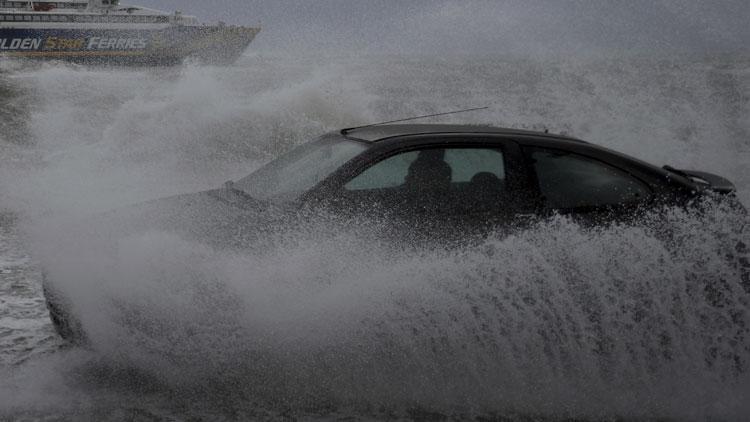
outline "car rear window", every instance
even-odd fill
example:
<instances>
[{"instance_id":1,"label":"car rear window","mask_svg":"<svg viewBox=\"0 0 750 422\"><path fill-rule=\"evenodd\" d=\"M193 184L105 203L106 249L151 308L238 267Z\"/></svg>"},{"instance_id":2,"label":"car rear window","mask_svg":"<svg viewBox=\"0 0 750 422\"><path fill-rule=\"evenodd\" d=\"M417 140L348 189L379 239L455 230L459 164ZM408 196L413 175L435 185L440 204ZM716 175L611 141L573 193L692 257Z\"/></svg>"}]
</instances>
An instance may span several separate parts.
<instances>
[{"instance_id":1,"label":"car rear window","mask_svg":"<svg viewBox=\"0 0 750 422\"><path fill-rule=\"evenodd\" d=\"M573 209L577 208L635 204L649 200L651 196L651 191L648 186L635 177L620 169L589 157L565 151L533 147L525 149L531 160L546 208L557 209Z\"/></svg>"}]
</instances>

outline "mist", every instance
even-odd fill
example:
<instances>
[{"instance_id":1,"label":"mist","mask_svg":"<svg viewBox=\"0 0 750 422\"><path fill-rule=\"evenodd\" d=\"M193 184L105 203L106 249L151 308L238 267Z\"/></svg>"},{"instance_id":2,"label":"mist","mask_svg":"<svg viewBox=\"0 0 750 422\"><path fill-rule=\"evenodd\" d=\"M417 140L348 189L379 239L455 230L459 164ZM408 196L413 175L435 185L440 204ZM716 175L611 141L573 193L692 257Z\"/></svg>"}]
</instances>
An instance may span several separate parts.
<instances>
[{"instance_id":1,"label":"mist","mask_svg":"<svg viewBox=\"0 0 750 422\"><path fill-rule=\"evenodd\" d=\"M611 56L651 53L666 55L695 54L747 54L750 48L750 4L742 0L723 0L708 2L697 0L616 1L568 0L493 1L475 0L415 0L406 2L394 0L356 1L330 0L247 1L227 0L215 2L152 0L141 2L144 6L188 12L209 21L221 20L233 24L260 25L264 28L253 49L258 52L285 51L319 53L363 52L418 55L499 54L563 56L574 54L597 54Z\"/></svg>"},{"instance_id":2,"label":"mist","mask_svg":"<svg viewBox=\"0 0 750 422\"><path fill-rule=\"evenodd\" d=\"M223 248L158 227L140 231L102 220L146 210L166 220L153 200L220 187L226 181L240 179L281 153L330 131L362 124L478 106L488 109L427 121L492 125L569 134L657 164L713 172L732 180L744 205L750 205L750 17L747 2L643 1L257 1L140 1L140 5L186 12L206 20L264 27L236 65L221 67L193 63L167 68L121 68L18 61L0 61L0 376L0 419L151 419L398 418L525 418L535 420L744 420L750 412L746 398L750 382L750 293L742 287L737 246L750 243L750 221L719 203L704 203L706 217L675 208L641 225L615 224L591 229L559 216L512 235L496 232L465 248L419 248L410 244L369 241L366 222L331 234L323 223L278 235L264 248ZM43 276L65 295L88 331L93 348L66 345L53 330L42 292ZM263 231L244 215L211 208L198 221L228 222L227 243ZM675 230L664 234L664 218Z\"/></svg>"}]
</instances>

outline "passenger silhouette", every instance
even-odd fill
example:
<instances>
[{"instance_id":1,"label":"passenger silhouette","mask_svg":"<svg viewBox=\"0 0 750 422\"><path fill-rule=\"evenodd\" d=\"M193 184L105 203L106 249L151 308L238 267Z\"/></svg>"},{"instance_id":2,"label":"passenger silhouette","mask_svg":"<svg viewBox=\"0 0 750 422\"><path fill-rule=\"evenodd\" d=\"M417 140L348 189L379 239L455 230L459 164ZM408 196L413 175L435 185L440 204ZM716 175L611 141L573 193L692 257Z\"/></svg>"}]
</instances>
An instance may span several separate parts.
<instances>
[{"instance_id":1,"label":"passenger silhouette","mask_svg":"<svg viewBox=\"0 0 750 422\"><path fill-rule=\"evenodd\" d=\"M423 190L425 189L434 191L439 190L447 191L450 187L452 176L452 170L449 164L444 161L444 150L429 150L420 152L416 160L410 166L404 184L406 188L412 190L416 189Z\"/></svg>"}]
</instances>

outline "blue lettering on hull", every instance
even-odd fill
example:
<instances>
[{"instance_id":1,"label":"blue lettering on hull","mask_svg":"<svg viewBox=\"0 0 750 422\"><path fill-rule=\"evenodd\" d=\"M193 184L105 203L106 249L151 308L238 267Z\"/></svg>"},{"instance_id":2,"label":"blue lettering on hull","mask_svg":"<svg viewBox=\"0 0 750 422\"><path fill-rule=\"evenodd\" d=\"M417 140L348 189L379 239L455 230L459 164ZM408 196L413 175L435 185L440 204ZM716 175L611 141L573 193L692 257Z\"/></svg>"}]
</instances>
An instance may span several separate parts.
<instances>
[{"instance_id":1,"label":"blue lettering on hull","mask_svg":"<svg viewBox=\"0 0 750 422\"><path fill-rule=\"evenodd\" d=\"M192 37L189 30L181 30L177 27L164 30L143 31L121 30L85 30L87 31L58 29L43 30L33 29L0 28L0 53L49 53L53 55L57 53L140 53L144 54L152 51L170 49L182 43L189 42Z\"/></svg>"},{"instance_id":2,"label":"blue lettering on hull","mask_svg":"<svg viewBox=\"0 0 750 422\"><path fill-rule=\"evenodd\" d=\"M242 53L258 32L257 28L241 28L174 26L156 30L68 29L36 29L4 28L0 25L0 57L20 57L69 60L69 61L142 65L170 65L179 63L188 56L203 58L212 63L231 63Z\"/></svg>"},{"instance_id":3,"label":"blue lettering on hull","mask_svg":"<svg viewBox=\"0 0 750 422\"><path fill-rule=\"evenodd\" d=\"M154 44L155 48L166 31L87 31L83 32L74 30L30 30L0 29L0 51L123 51L146 50Z\"/></svg>"}]
</instances>

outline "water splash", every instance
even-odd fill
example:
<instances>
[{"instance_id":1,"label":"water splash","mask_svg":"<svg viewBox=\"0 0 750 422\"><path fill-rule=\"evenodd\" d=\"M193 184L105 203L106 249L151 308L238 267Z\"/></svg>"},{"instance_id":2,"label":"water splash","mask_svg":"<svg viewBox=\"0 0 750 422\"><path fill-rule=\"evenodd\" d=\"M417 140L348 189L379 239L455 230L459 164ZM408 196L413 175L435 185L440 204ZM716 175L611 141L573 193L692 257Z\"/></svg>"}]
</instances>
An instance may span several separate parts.
<instances>
[{"instance_id":1,"label":"water splash","mask_svg":"<svg viewBox=\"0 0 750 422\"><path fill-rule=\"evenodd\" d=\"M748 295L738 271L737 245L750 239L746 222L720 208L711 208L709 220L673 210L667 217L676 228L668 237L650 228L621 226L592 230L560 218L511 237L493 236L466 251L415 251L368 243L347 232L325 240L291 236L291 241L261 254L223 252L161 232L121 236L114 254L83 237L52 254L65 264L56 279L73 298L100 352L63 351L2 372L0 407L15 416L40 413L186 415L268 414L410 415L409 408L462 416L524 414L556 418L717 419L740 420L750 412L742 394L748 390ZM742 201L750 202L748 163L748 63L742 60L697 62L645 60L581 62L481 59L468 66L449 60L378 57L339 61L257 56L236 67L121 71L50 65L35 69L1 68L0 81L20 95L3 98L2 112L16 121L0 155L0 201L32 225L51 215L60 227L98 211L177 192L204 189L243 175L272 156L319 133L339 127L466 106L492 104L491 111L461 117L462 121L560 130L658 162L721 173L738 184ZM60 231L49 230L40 242L54 244ZM37 340L50 332L47 325L32 335Z\"/></svg>"},{"instance_id":2,"label":"water splash","mask_svg":"<svg viewBox=\"0 0 750 422\"><path fill-rule=\"evenodd\" d=\"M302 411L318 406L334 408L389 409L397 413L418 407L443 414L486 414L514 412L558 417L602 417L700 419L715 417L733 419L750 411L742 397L750 379L750 286L744 280L739 257L726 255L750 237L746 219L717 206L709 218L678 211L654 218L659 224L588 229L561 217L509 237L493 236L471 248L458 250L412 250L342 233L329 238L296 236L277 248L258 253L221 251L161 232L122 236L115 249L87 250L81 242L72 254L56 253L62 266L50 268L62 290L71 297L96 350L111 366L136 368L169 388L202 390L217 387L221 395L248 398L267 409L286 408Z\"/></svg>"}]
</instances>

